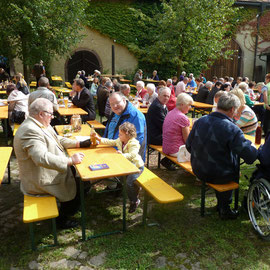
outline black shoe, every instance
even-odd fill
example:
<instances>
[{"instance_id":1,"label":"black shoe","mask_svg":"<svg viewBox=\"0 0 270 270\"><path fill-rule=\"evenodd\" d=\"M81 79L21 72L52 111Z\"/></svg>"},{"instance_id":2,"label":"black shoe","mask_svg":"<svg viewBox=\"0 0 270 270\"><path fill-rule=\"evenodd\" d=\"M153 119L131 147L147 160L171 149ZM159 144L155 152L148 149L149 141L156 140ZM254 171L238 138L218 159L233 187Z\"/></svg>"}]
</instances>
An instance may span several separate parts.
<instances>
[{"instance_id":1,"label":"black shoe","mask_svg":"<svg viewBox=\"0 0 270 270\"><path fill-rule=\"evenodd\" d=\"M68 229L77 227L79 224L78 222L74 220L64 219L63 220L59 219L58 221L57 219L57 228L62 229Z\"/></svg>"},{"instance_id":2,"label":"black shoe","mask_svg":"<svg viewBox=\"0 0 270 270\"><path fill-rule=\"evenodd\" d=\"M167 158L166 157L164 158L160 161L160 164L170 171L175 171L176 169L175 164Z\"/></svg>"},{"instance_id":3,"label":"black shoe","mask_svg":"<svg viewBox=\"0 0 270 270\"><path fill-rule=\"evenodd\" d=\"M135 211L139 205L140 204L140 200L138 198L136 202L131 202L130 204L129 211L127 212L131 213L135 212Z\"/></svg>"},{"instance_id":4,"label":"black shoe","mask_svg":"<svg viewBox=\"0 0 270 270\"><path fill-rule=\"evenodd\" d=\"M220 218L223 220L231 220L229 219L233 220L237 218L239 214L238 211L232 210L230 208L225 210L224 209L220 209L219 214Z\"/></svg>"}]
</instances>

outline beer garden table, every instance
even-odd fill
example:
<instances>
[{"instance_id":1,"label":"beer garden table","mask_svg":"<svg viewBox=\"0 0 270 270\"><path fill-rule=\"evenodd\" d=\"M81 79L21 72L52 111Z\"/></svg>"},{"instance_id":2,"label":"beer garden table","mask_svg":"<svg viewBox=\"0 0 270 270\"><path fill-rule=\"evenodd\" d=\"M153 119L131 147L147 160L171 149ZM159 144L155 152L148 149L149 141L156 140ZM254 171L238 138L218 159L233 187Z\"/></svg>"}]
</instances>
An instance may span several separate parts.
<instances>
[{"instance_id":1,"label":"beer garden table","mask_svg":"<svg viewBox=\"0 0 270 270\"><path fill-rule=\"evenodd\" d=\"M82 241L91 238L101 236L101 235L91 236L86 238L85 226L85 220L86 214L85 210L84 193L84 181L90 181L93 185L97 181L105 178L120 177L124 177L123 188L123 218L122 231L125 232L126 230L126 176L132 174L138 173L139 169L136 167L121 154L117 153L115 149L110 147L99 146L95 148L82 149L67 149L67 153L71 156L75 153L79 151L85 154L82 163L75 166L81 178L80 185L81 212ZM110 168L99 170L93 171L89 169L89 165L93 165L95 164L106 164ZM102 235L107 235L122 232L118 230L118 231L109 232Z\"/></svg>"},{"instance_id":2,"label":"beer garden table","mask_svg":"<svg viewBox=\"0 0 270 270\"><path fill-rule=\"evenodd\" d=\"M11 155L12 151L12 147L0 147L0 185L1 185L3 180L6 168L8 165L8 185L10 182L10 162L9 162Z\"/></svg>"}]
</instances>

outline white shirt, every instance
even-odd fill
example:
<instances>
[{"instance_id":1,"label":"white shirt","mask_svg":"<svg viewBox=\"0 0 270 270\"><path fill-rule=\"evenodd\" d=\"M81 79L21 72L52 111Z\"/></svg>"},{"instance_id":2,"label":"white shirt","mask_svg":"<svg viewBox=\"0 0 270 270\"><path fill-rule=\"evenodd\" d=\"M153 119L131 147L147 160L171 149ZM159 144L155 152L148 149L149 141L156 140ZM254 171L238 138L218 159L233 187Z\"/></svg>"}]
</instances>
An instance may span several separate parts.
<instances>
[{"instance_id":1,"label":"white shirt","mask_svg":"<svg viewBox=\"0 0 270 270\"><path fill-rule=\"evenodd\" d=\"M185 85L184 81L179 81L181 82L178 82L176 86L175 95L176 97L181 93L185 92L186 88L186 83Z\"/></svg>"}]
</instances>

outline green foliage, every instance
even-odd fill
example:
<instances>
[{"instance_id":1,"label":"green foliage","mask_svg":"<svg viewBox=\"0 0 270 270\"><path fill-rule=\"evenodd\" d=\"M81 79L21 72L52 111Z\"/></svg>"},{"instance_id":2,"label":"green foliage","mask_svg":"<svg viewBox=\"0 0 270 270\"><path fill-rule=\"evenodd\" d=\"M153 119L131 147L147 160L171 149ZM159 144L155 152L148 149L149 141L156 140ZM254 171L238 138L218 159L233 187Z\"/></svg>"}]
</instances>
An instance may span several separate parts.
<instances>
[{"instance_id":1,"label":"green foliage","mask_svg":"<svg viewBox=\"0 0 270 270\"><path fill-rule=\"evenodd\" d=\"M87 5L87 0L34 0L30 1L24 0L10 0L4 5L0 5L0 16L1 22L0 29L1 33L0 42L0 53L11 58L18 57L22 60L25 67L29 67L41 59L47 63L58 54L60 55L68 52L71 46L73 46L83 37L78 33L81 28L85 18L85 8Z\"/></svg>"}]
</instances>

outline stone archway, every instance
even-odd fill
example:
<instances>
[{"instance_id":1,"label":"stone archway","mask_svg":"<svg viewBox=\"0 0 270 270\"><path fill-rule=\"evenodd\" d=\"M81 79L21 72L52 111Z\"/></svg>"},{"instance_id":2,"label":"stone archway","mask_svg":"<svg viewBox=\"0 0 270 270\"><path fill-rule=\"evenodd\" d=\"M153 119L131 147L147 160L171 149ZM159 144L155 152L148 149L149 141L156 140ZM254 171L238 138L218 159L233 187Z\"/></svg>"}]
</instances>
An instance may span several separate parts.
<instances>
[{"instance_id":1,"label":"stone archway","mask_svg":"<svg viewBox=\"0 0 270 270\"><path fill-rule=\"evenodd\" d=\"M95 69L100 70L101 72L102 68L101 61L98 55L93 51L91 51L87 49L78 49L72 54L70 58L66 63L66 70L67 78L69 82L72 82L76 75L79 70L84 70L86 74L86 76L91 75L93 74Z\"/></svg>"},{"instance_id":2,"label":"stone archway","mask_svg":"<svg viewBox=\"0 0 270 270\"><path fill-rule=\"evenodd\" d=\"M232 54L231 59L226 59L222 58L215 61L211 67L207 70L204 71L204 74L207 79L208 80L212 80L213 76L217 76L218 78L226 76L229 76L235 78L239 76L242 76L242 68L243 56L243 52L241 48L238 43L234 40L231 40L226 49L234 50L235 51L233 55Z\"/></svg>"}]
</instances>

